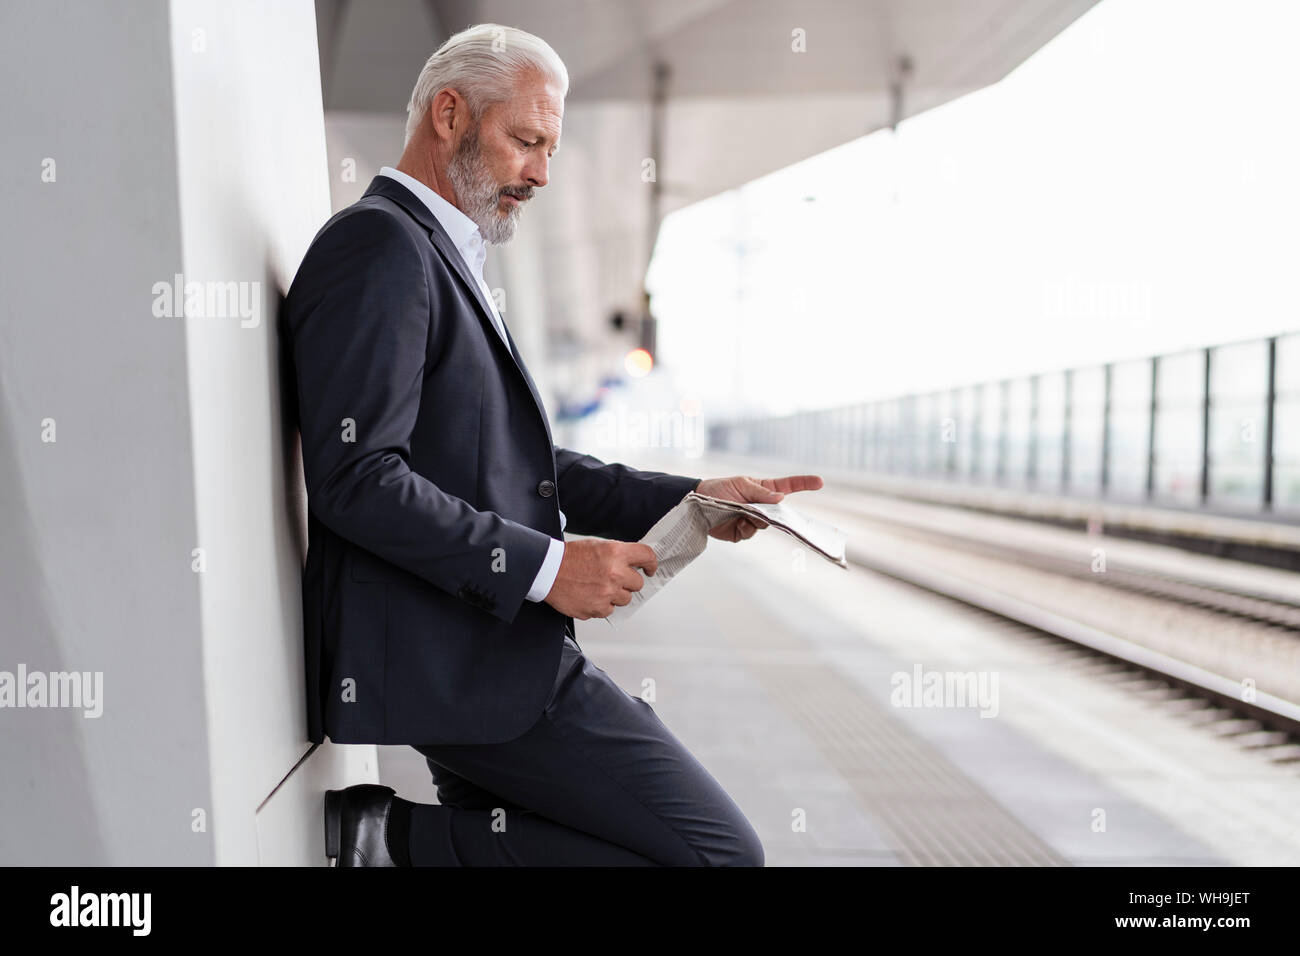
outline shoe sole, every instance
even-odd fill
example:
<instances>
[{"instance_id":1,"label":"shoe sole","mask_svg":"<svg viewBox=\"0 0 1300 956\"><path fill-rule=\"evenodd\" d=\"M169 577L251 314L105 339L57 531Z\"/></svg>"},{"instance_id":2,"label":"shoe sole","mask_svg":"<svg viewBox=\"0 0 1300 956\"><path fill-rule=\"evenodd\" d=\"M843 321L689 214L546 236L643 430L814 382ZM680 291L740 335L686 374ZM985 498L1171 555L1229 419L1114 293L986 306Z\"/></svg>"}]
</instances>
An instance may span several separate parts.
<instances>
[{"instance_id":1,"label":"shoe sole","mask_svg":"<svg viewBox=\"0 0 1300 956\"><path fill-rule=\"evenodd\" d=\"M336 866L340 853L341 838L342 792L335 790L326 790L324 798L325 851L328 860L334 861Z\"/></svg>"}]
</instances>

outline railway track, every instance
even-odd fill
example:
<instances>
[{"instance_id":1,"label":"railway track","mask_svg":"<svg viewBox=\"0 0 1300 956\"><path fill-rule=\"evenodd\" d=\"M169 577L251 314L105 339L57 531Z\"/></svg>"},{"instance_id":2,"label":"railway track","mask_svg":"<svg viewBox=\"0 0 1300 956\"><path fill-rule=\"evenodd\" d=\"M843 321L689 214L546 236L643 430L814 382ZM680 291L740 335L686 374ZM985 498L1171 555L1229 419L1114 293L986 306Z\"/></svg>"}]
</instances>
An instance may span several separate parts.
<instances>
[{"instance_id":1,"label":"railway track","mask_svg":"<svg viewBox=\"0 0 1300 956\"><path fill-rule=\"evenodd\" d=\"M1178 574L1129 559L1113 561L1098 574L1095 550L1107 540L1063 532L1016 534L1004 519L956 519L933 509L913 509L891 502L872 512L830 498L799 503L807 512L838 525L850 535L849 561L1012 623L1032 633L1075 649L1097 663L1099 673L1148 694L1181 702L1189 718L1217 734L1234 737L1245 747L1265 749L1279 762L1300 764L1300 601L1276 586L1275 576L1266 587L1216 581L1203 574ZM1171 639L1151 641L1152 632Z\"/></svg>"},{"instance_id":2,"label":"railway track","mask_svg":"<svg viewBox=\"0 0 1300 956\"><path fill-rule=\"evenodd\" d=\"M1268 591L1212 583L1128 564L1112 563L1101 576L1091 568L1091 554L1065 556L1047 549L1016 546L926 528L895 518L872 516L872 521L893 526L913 535L923 535L948 547L1020 563L1030 563L1037 568L1050 570L1054 573L1189 605L1214 613L1280 627L1300 635L1300 597L1290 599Z\"/></svg>"}]
</instances>

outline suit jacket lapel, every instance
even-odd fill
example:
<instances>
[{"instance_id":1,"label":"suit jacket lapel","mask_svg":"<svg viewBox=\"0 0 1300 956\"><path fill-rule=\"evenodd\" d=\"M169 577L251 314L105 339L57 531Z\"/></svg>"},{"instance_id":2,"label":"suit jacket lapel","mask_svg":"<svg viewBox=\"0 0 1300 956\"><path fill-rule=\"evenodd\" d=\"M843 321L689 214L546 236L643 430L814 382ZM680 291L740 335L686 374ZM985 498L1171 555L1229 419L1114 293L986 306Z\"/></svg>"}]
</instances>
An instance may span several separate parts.
<instances>
[{"instance_id":1,"label":"suit jacket lapel","mask_svg":"<svg viewBox=\"0 0 1300 956\"><path fill-rule=\"evenodd\" d=\"M478 316L490 341L497 347L503 349L529 389L550 440L553 444L549 423L540 395L517 350L507 328L508 345L502 338L491 315L491 309L469 267L437 219L425 204L402 184L387 176L377 174L364 195L381 194L399 204L429 231L431 241L471 294L478 306Z\"/></svg>"}]
</instances>

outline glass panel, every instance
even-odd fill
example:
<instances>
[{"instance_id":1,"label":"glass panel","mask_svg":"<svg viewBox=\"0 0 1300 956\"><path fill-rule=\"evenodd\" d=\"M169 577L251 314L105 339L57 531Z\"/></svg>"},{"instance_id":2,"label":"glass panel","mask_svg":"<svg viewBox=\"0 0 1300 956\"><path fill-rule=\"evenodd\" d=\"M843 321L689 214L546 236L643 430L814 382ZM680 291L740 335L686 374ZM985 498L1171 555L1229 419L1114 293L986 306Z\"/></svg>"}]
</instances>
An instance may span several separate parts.
<instances>
[{"instance_id":1,"label":"glass panel","mask_svg":"<svg viewBox=\"0 0 1300 956\"><path fill-rule=\"evenodd\" d=\"M927 471L935 477L942 476L946 471L947 450L948 446L943 440L943 420L950 415L950 410L947 406L946 393L939 392L926 397L926 405L927 409L926 448L927 455L926 459Z\"/></svg>"},{"instance_id":2,"label":"glass panel","mask_svg":"<svg viewBox=\"0 0 1300 956\"><path fill-rule=\"evenodd\" d=\"M1262 504L1265 455L1268 345L1265 340L1214 349L1211 362L1210 465L1210 499L1216 503L1248 508L1259 508Z\"/></svg>"},{"instance_id":3,"label":"glass panel","mask_svg":"<svg viewBox=\"0 0 1300 956\"><path fill-rule=\"evenodd\" d=\"M847 469L855 467L857 463L856 457L858 452L858 434L860 418L860 405L844 406L840 411L841 466Z\"/></svg>"},{"instance_id":4,"label":"glass panel","mask_svg":"<svg viewBox=\"0 0 1300 956\"><path fill-rule=\"evenodd\" d=\"M851 420L851 408L842 406L834 409L832 413L834 444L834 465L839 468L846 468L849 463L849 457L851 446L849 438L849 432Z\"/></svg>"},{"instance_id":5,"label":"glass panel","mask_svg":"<svg viewBox=\"0 0 1300 956\"><path fill-rule=\"evenodd\" d=\"M952 475L955 464L954 452L958 427L956 396L955 391L945 391L937 395L938 418L936 424L936 470L938 474L946 477Z\"/></svg>"},{"instance_id":6,"label":"glass panel","mask_svg":"<svg viewBox=\"0 0 1300 956\"><path fill-rule=\"evenodd\" d=\"M1003 479L1007 484L1024 485L1027 479L1030 445L1031 423L1031 401L1032 387L1029 379L1016 379L1009 382L1008 391L1006 455Z\"/></svg>"},{"instance_id":7,"label":"glass panel","mask_svg":"<svg viewBox=\"0 0 1300 956\"><path fill-rule=\"evenodd\" d=\"M824 464L827 445L825 438L824 412L811 410L804 412L805 444L805 453L801 461L817 465Z\"/></svg>"},{"instance_id":8,"label":"glass panel","mask_svg":"<svg viewBox=\"0 0 1300 956\"><path fill-rule=\"evenodd\" d=\"M1300 334L1278 337L1276 357L1276 398L1274 430L1274 509L1286 511L1300 511Z\"/></svg>"},{"instance_id":9,"label":"glass panel","mask_svg":"<svg viewBox=\"0 0 1300 956\"><path fill-rule=\"evenodd\" d=\"M905 471L911 475L923 471L925 458L924 447L924 426L922 422L927 414L923 400L915 395L905 396L901 404L901 429L903 444L903 466Z\"/></svg>"},{"instance_id":10,"label":"glass panel","mask_svg":"<svg viewBox=\"0 0 1300 956\"><path fill-rule=\"evenodd\" d=\"M862 412L863 408L860 403L844 408L844 445L845 467L851 469L859 469L861 462L861 434Z\"/></svg>"},{"instance_id":11,"label":"glass panel","mask_svg":"<svg viewBox=\"0 0 1300 956\"><path fill-rule=\"evenodd\" d=\"M937 471L938 455L938 438L939 420L937 395L928 394L915 398L915 404L917 417L912 437L913 451L913 471L919 474L930 474Z\"/></svg>"},{"instance_id":12,"label":"glass panel","mask_svg":"<svg viewBox=\"0 0 1300 956\"><path fill-rule=\"evenodd\" d=\"M744 425L723 426L721 430L721 440L724 448L733 453L744 453L747 445Z\"/></svg>"},{"instance_id":13,"label":"glass panel","mask_svg":"<svg viewBox=\"0 0 1300 956\"><path fill-rule=\"evenodd\" d=\"M876 466L876 441L875 426L877 403L866 403L863 408L861 466L865 470L873 470Z\"/></svg>"},{"instance_id":14,"label":"glass panel","mask_svg":"<svg viewBox=\"0 0 1300 956\"><path fill-rule=\"evenodd\" d=\"M1104 366L1074 370L1071 374L1071 409L1068 489L1072 494L1099 495L1103 441L1105 385L1105 371Z\"/></svg>"},{"instance_id":15,"label":"glass panel","mask_svg":"<svg viewBox=\"0 0 1300 956\"><path fill-rule=\"evenodd\" d=\"M1112 397L1109 442L1109 496L1121 499L1136 499L1145 495L1150 416L1151 382L1151 364L1148 359L1115 364L1112 368Z\"/></svg>"},{"instance_id":16,"label":"glass panel","mask_svg":"<svg viewBox=\"0 0 1300 956\"><path fill-rule=\"evenodd\" d=\"M880 404L879 409L881 414L880 431L880 469L890 472L898 472L902 470L904 456L900 432L901 426L901 408L899 400L891 399Z\"/></svg>"},{"instance_id":17,"label":"glass panel","mask_svg":"<svg viewBox=\"0 0 1300 956\"><path fill-rule=\"evenodd\" d=\"M1033 473L1035 488L1049 492L1058 492L1061 487L1064 438L1065 388L1065 372L1055 372L1039 376L1037 384L1037 416L1034 439Z\"/></svg>"},{"instance_id":18,"label":"glass panel","mask_svg":"<svg viewBox=\"0 0 1300 956\"><path fill-rule=\"evenodd\" d=\"M1001 464L1003 388L1001 383L988 383L981 386L981 398L978 425L979 459L978 479L987 482L995 481L1000 474Z\"/></svg>"},{"instance_id":19,"label":"glass panel","mask_svg":"<svg viewBox=\"0 0 1300 956\"><path fill-rule=\"evenodd\" d=\"M1155 441L1154 497L1187 504L1199 503L1202 450L1202 424L1204 393L1204 352L1195 351L1160 357L1157 375L1157 413Z\"/></svg>"},{"instance_id":20,"label":"glass panel","mask_svg":"<svg viewBox=\"0 0 1300 956\"><path fill-rule=\"evenodd\" d=\"M810 413L811 437L811 459L820 464L829 464L832 450L832 444L830 420L830 412L826 410L821 410Z\"/></svg>"},{"instance_id":21,"label":"glass panel","mask_svg":"<svg viewBox=\"0 0 1300 956\"><path fill-rule=\"evenodd\" d=\"M835 416L836 454L835 459L837 467L846 468L850 465L852 449L851 432L853 410L848 406L836 408Z\"/></svg>"},{"instance_id":22,"label":"glass panel","mask_svg":"<svg viewBox=\"0 0 1300 956\"><path fill-rule=\"evenodd\" d=\"M958 390L956 402L954 462L955 476L965 481L970 478L975 461L975 420L978 392L976 386L968 386Z\"/></svg>"}]
</instances>

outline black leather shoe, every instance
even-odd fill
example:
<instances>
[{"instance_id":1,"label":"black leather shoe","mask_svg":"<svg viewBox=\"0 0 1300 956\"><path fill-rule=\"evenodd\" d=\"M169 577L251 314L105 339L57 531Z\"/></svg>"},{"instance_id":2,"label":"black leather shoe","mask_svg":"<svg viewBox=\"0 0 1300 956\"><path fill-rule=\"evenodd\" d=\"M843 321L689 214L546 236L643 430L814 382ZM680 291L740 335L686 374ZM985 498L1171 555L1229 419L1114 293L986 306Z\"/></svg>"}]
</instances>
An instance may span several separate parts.
<instances>
[{"instance_id":1,"label":"black leather shoe","mask_svg":"<svg viewBox=\"0 0 1300 956\"><path fill-rule=\"evenodd\" d=\"M392 801L396 792L390 787L374 784L361 784L338 790L327 790L325 794L324 811L326 856L337 866L352 867L395 867L399 865L389 851L387 839Z\"/></svg>"}]
</instances>

